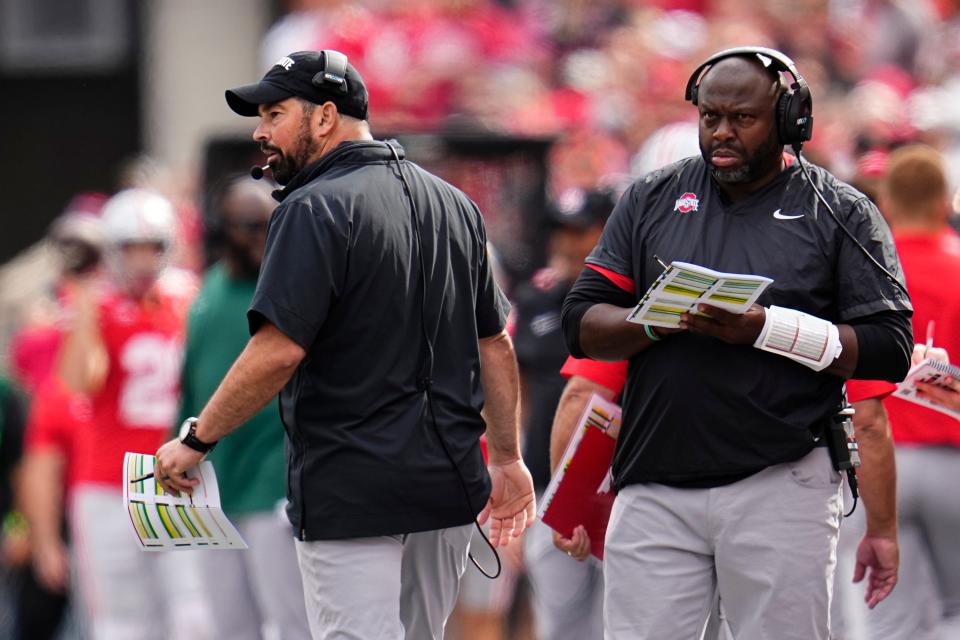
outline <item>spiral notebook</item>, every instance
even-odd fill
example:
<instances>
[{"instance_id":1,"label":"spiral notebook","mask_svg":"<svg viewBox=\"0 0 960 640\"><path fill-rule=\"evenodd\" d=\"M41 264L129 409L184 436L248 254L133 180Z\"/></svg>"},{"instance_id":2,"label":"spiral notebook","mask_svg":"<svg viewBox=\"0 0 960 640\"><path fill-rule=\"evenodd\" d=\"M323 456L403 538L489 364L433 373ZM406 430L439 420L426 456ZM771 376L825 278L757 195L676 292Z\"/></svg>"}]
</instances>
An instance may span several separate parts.
<instances>
[{"instance_id":1,"label":"spiral notebook","mask_svg":"<svg viewBox=\"0 0 960 640\"><path fill-rule=\"evenodd\" d=\"M926 359L911 368L906 377L899 385L897 389L892 395L948 415L960 420L960 412L935 403L917 394L916 383L919 382L946 387L943 381L948 377L960 380L960 367L947 363Z\"/></svg>"}]
</instances>

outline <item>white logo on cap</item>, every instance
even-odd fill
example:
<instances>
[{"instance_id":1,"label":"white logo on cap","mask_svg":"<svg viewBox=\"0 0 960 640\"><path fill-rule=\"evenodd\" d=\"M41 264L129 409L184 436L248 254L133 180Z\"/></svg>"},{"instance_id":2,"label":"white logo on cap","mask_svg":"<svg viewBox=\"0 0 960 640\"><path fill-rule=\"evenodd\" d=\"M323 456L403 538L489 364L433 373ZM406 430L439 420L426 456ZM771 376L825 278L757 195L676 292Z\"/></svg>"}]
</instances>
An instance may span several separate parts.
<instances>
[{"instance_id":1,"label":"white logo on cap","mask_svg":"<svg viewBox=\"0 0 960 640\"><path fill-rule=\"evenodd\" d=\"M296 62L288 56L284 56L276 62L274 66L282 66L285 70L289 70Z\"/></svg>"}]
</instances>

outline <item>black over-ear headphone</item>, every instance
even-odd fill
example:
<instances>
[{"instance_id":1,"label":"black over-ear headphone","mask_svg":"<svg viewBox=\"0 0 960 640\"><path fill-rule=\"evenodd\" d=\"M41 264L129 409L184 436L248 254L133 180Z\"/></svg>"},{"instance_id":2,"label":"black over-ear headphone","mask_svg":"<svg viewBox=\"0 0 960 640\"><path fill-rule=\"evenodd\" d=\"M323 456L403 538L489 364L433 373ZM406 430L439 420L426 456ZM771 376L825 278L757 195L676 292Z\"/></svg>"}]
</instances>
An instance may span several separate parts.
<instances>
[{"instance_id":1,"label":"black over-ear headphone","mask_svg":"<svg viewBox=\"0 0 960 640\"><path fill-rule=\"evenodd\" d=\"M348 94L348 88L345 75L346 76L348 60L347 56L340 52L333 50L324 50L321 52L324 66L323 71L316 73L312 79L312 84L317 87L331 89L343 94Z\"/></svg>"},{"instance_id":2,"label":"black over-ear headphone","mask_svg":"<svg viewBox=\"0 0 960 640\"><path fill-rule=\"evenodd\" d=\"M694 105L698 105L698 90L701 79L709 69L721 60L732 57L756 57L764 66L780 73L789 73L792 77L792 84L779 96L775 113L775 121L780 142L785 145L792 145L798 153L803 143L811 139L813 122L812 109L812 98L809 87L791 59L781 52L766 47L737 47L720 51L709 58L697 67L691 75L686 86L685 98Z\"/></svg>"}]
</instances>

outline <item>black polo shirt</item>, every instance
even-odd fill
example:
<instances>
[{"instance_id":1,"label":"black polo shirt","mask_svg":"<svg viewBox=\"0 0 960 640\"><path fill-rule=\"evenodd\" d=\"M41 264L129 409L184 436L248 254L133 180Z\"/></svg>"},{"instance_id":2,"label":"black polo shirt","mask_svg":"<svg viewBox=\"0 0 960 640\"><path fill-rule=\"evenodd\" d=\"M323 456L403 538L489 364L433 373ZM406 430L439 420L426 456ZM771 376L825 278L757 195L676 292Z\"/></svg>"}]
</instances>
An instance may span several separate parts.
<instances>
[{"instance_id":1,"label":"black polo shirt","mask_svg":"<svg viewBox=\"0 0 960 640\"><path fill-rule=\"evenodd\" d=\"M252 332L268 320L307 351L306 357L280 395L281 415L288 435L288 513L300 539L332 539L405 533L468 524L489 498L489 482L477 439L484 431L478 338L494 335L503 329L507 304L492 279L482 218L475 204L460 191L411 163L402 161L419 216L427 284L425 316L421 315L422 290L420 260L411 222L410 206L389 147L383 142L345 142L300 173L278 196L283 200L270 221L264 262L248 316ZM427 399L422 383L427 346L422 334L423 316L434 348L433 395L437 427L469 490L469 502L428 416Z\"/></svg>"},{"instance_id":2,"label":"black polo shirt","mask_svg":"<svg viewBox=\"0 0 960 640\"><path fill-rule=\"evenodd\" d=\"M722 271L763 275L775 280L757 302L800 310L838 324L886 311L902 311L908 324L910 301L857 250L821 205L796 163L786 168L773 182L744 200L733 204L724 201L703 160L697 156L656 171L635 182L621 199L587 263L633 280L637 300L663 270L657 259L686 261ZM718 485L778 463L794 460L811 451L823 422L838 409L843 381L834 375L814 371L790 360L746 345L732 345L710 337L684 332L667 337L631 358L623 400L624 418L613 465L617 487L646 481L689 486ZM878 261L903 280L888 227L869 199L817 166L809 166L813 178L841 220Z\"/></svg>"}]
</instances>

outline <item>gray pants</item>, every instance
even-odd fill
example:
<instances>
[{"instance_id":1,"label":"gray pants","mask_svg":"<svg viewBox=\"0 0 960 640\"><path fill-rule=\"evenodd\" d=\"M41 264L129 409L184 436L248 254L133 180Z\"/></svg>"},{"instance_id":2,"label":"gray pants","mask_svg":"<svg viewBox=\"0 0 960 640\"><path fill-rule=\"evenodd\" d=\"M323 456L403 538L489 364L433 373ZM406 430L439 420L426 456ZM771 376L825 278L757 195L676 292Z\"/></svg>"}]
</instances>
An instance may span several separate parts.
<instances>
[{"instance_id":1,"label":"gray pants","mask_svg":"<svg viewBox=\"0 0 960 640\"><path fill-rule=\"evenodd\" d=\"M840 477L832 468L827 450L820 447L796 462L773 466L735 484L709 489L680 489L654 484L628 486L617 495L605 541L605 639L694 640L701 636L718 589L730 635L737 640L826 640L829 636L829 611L840 516Z\"/></svg>"},{"instance_id":2,"label":"gray pants","mask_svg":"<svg viewBox=\"0 0 960 640\"><path fill-rule=\"evenodd\" d=\"M595 639L602 637L603 621L602 616L603 576L602 565L592 556L582 563L568 556L553 545L551 528L538 520L524 534L524 552L528 575L532 588L535 625L537 637L541 640L576 640Z\"/></svg>"},{"instance_id":3,"label":"gray pants","mask_svg":"<svg viewBox=\"0 0 960 640\"><path fill-rule=\"evenodd\" d=\"M96 640L160 640L166 638L204 639L217 637L214 620L210 614L198 559L210 551L189 550L161 553L144 552L131 535L130 517L123 505L121 488L103 485L85 484L73 490L69 512L71 521L73 573L71 584L85 630L83 636Z\"/></svg>"},{"instance_id":4,"label":"gray pants","mask_svg":"<svg viewBox=\"0 0 960 640\"><path fill-rule=\"evenodd\" d=\"M467 563L467 551L474 524L402 535L327 541L295 542L303 581L308 620L314 640L413 640L442 640L446 621L456 602L460 579Z\"/></svg>"},{"instance_id":5,"label":"gray pants","mask_svg":"<svg viewBox=\"0 0 960 640\"><path fill-rule=\"evenodd\" d=\"M851 585L857 545L864 532L865 524L862 505L842 525L840 538L840 565L837 572L838 606L833 609L838 619L833 629L837 640L952 640L960 637L960 493L955 490L957 472L960 467L960 448L898 446L896 452L900 561L898 583L891 595L873 610L868 610L863 601L864 584Z\"/></svg>"},{"instance_id":6,"label":"gray pants","mask_svg":"<svg viewBox=\"0 0 960 640\"><path fill-rule=\"evenodd\" d=\"M304 605L304 598L294 545L293 533L286 516L279 512L269 512L236 517L234 522L249 548L245 551L229 550L206 552L199 556L208 598L216 623L218 636L235 640L259 640L264 637L286 640L305 640L310 637Z\"/></svg>"}]
</instances>

